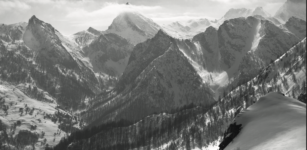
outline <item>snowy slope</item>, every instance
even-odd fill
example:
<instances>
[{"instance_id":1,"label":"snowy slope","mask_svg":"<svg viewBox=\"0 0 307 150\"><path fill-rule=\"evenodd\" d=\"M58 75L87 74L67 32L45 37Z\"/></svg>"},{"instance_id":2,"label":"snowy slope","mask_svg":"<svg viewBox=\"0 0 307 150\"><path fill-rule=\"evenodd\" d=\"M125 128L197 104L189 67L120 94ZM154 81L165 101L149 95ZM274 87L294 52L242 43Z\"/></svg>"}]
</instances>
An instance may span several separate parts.
<instances>
[{"instance_id":1,"label":"snowy slope","mask_svg":"<svg viewBox=\"0 0 307 150\"><path fill-rule=\"evenodd\" d=\"M294 99L286 97L280 94L276 93L270 93L265 96L259 99L254 105L250 106L248 109L237 116L234 122L238 125L242 125L242 128L238 135L233 139L233 142L228 145L225 149L226 150L242 149L255 150L263 149L272 150L278 149L279 150L287 150L291 149L300 150L304 150L306 147L306 104Z\"/></svg>"},{"instance_id":2,"label":"snowy slope","mask_svg":"<svg viewBox=\"0 0 307 150\"><path fill-rule=\"evenodd\" d=\"M45 92L44 99L40 99L31 98L23 92L29 85L21 84L17 86L12 85L8 83L0 81L0 88L1 108L8 107L7 115L3 109L0 110L0 119L7 128L6 132L14 138L18 135L19 131L23 130L27 130L40 138L34 144L36 149L43 149L47 144L51 146L57 144L66 133L66 132L59 129L60 122L54 122L51 118L46 116L53 116L56 112L60 112L67 113L62 110L58 108L55 99ZM14 125L17 121L21 121L21 125L17 125L14 129ZM37 126L35 130L31 129L31 125ZM23 112L21 115L20 109L23 108ZM29 111L25 112L28 107ZM43 141L46 139L46 142Z\"/></svg>"},{"instance_id":3,"label":"snowy slope","mask_svg":"<svg viewBox=\"0 0 307 150\"><path fill-rule=\"evenodd\" d=\"M161 27L151 20L151 19L147 18L139 13L135 12L123 12L117 16L109 27L104 33L114 33L126 39L131 43L135 45L148 39L153 37L158 31Z\"/></svg>"}]
</instances>

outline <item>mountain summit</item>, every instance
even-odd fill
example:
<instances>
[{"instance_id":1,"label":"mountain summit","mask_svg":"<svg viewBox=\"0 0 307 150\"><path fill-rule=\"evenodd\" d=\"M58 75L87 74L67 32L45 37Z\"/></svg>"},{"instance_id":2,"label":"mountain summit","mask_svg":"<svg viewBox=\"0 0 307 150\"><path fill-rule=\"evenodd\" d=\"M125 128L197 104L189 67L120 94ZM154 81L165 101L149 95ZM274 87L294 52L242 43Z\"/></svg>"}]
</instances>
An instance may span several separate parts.
<instances>
[{"instance_id":1,"label":"mountain summit","mask_svg":"<svg viewBox=\"0 0 307 150\"><path fill-rule=\"evenodd\" d=\"M114 33L121 36L126 39L130 42L135 45L148 39L153 37L158 31L161 27L158 25L150 19L136 12L122 12L114 19L112 23L109 27L106 33Z\"/></svg>"}]
</instances>

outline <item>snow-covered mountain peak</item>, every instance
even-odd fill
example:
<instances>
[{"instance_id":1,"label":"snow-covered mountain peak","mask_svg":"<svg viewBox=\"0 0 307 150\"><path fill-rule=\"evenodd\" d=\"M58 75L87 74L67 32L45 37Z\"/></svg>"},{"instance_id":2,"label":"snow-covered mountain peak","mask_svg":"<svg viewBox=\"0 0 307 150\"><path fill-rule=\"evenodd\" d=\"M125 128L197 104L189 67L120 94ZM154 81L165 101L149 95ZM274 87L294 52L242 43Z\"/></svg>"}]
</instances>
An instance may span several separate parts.
<instances>
[{"instance_id":1,"label":"snow-covered mountain peak","mask_svg":"<svg viewBox=\"0 0 307 150\"><path fill-rule=\"evenodd\" d=\"M266 12L263 8L264 7L257 7L252 13L251 15L254 16L255 15L259 15L266 18L271 16L270 15L270 14Z\"/></svg>"},{"instance_id":2,"label":"snow-covered mountain peak","mask_svg":"<svg viewBox=\"0 0 307 150\"><path fill-rule=\"evenodd\" d=\"M65 46L65 45L69 45L72 46L68 40L57 30L51 25L39 19L35 16L33 16L29 19L29 23L25 32L23 35L23 40L26 46L32 50L37 52L38 56L37 58L41 59L45 61L49 61L50 65L54 63L55 64L64 64L69 68L73 68L77 67L77 64L72 57Z\"/></svg>"},{"instance_id":3,"label":"snow-covered mountain peak","mask_svg":"<svg viewBox=\"0 0 307 150\"><path fill-rule=\"evenodd\" d=\"M107 33L114 33L119 35L125 38L130 42L133 44L137 44L146 40L153 37L157 32L160 28L157 24L150 19L140 14L140 13L128 11L129 12L123 12L118 15L113 21L106 32Z\"/></svg>"},{"instance_id":4,"label":"snow-covered mountain peak","mask_svg":"<svg viewBox=\"0 0 307 150\"><path fill-rule=\"evenodd\" d=\"M227 12L226 13L224 16L225 21L226 20L236 18L243 17L247 17L250 13L251 15L252 10L244 8L240 8L236 9L232 8Z\"/></svg>"},{"instance_id":5,"label":"snow-covered mountain peak","mask_svg":"<svg viewBox=\"0 0 307 150\"><path fill-rule=\"evenodd\" d=\"M168 37L171 37L169 34L162 29L160 29L154 37L155 38L166 37L170 38Z\"/></svg>"}]
</instances>

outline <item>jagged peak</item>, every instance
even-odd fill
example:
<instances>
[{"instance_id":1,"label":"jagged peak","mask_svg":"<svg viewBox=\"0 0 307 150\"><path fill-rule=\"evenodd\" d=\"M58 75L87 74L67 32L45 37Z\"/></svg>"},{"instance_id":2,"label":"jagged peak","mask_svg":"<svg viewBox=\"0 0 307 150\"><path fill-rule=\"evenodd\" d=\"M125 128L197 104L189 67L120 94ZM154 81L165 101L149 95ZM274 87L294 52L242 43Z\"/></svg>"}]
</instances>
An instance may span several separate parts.
<instances>
[{"instance_id":1,"label":"jagged peak","mask_svg":"<svg viewBox=\"0 0 307 150\"><path fill-rule=\"evenodd\" d=\"M41 20L39 20L34 14L29 20L29 24L34 24L38 21L41 22Z\"/></svg>"},{"instance_id":2,"label":"jagged peak","mask_svg":"<svg viewBox=\"0 0 307 150\"><path fill-rule=\"evenodd\" d=\"M167 32L162 29L159 29L157 33L154 37L154 38L163 37L171 37Z\"/></svg>"},{"instance_id":3,"label":"jagged peak","mask_svg":"<svg viewBox=\"0 0 307 150\"><path fill-rule=\"evenodd\" d=\"M101 33L101 32L97 30L92 27L90 27L86 30L89 32L96 35L100 35Z\"/></svg>"},{"instance_id":4,"label":"jagged peak","mask_svg":"<svg viewBox=\"0 0 307 150\"><path fill-rule=\"evenodd\" d=\"M91 27L90 27L86 30L88 31L97 30L95 29Z\"/></svg>"},{"instance_id":5,"label":"jagged peak","mask_svg":"<svg viewBox=\"0 0 307 150\"><path fill-rule=\"evenodd\" d=\"M119 28L124 28L122 27L126 25L124 24L129 24L133 26L133 25L144 24L151 24L155 26L159 26L157 24L153 22L154 21L150 19L137 12L133 11L123 11L116 17L115 18L112 23L109 27L108 29L117 28L119 30L124 30Z\"/></svg>"},{"instance_id":6,"label":"jagged peak","mask_svg":"<svg viewBox=\"0 0 307 150\"><path fill-rule=\"evenodd\" d=\"M30 20L34 19L38 19L37 18L34 14L30 19Z\"/></svg>"}]
</instances>

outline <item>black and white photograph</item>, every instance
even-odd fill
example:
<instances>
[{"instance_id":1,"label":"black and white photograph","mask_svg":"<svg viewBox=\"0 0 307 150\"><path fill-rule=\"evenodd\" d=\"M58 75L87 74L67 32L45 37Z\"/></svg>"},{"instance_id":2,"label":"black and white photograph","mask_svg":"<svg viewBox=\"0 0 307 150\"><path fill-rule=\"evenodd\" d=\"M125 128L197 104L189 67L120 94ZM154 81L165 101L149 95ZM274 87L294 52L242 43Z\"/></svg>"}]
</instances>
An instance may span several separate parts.
<instances>
[{"instance_id":1,"label":"black and white photograph","mask_svg":"<svg viewBox=\"0 0 307 150\"><path fill-rule=\"evenodd\" d=\"M306 103L307 95L306 72L306 0L83 0L0 0L0 150L306 150Z\"/></svg>"}]
</instances>

